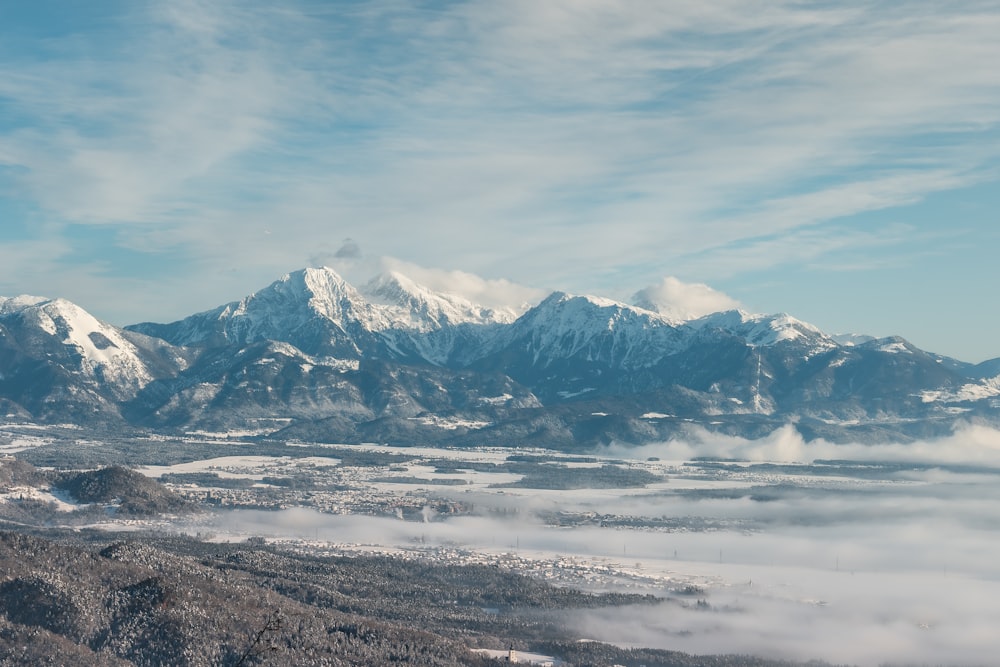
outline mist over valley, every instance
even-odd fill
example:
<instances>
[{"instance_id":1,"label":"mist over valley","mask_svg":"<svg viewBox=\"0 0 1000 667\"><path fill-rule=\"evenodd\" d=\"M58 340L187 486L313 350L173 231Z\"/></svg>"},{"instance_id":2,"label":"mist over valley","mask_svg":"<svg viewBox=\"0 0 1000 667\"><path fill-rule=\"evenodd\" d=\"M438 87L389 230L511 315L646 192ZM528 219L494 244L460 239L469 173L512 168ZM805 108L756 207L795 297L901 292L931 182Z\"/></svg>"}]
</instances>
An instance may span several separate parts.
<instances>
[{"instance_id":1,"label":"mist over valley","mask_svg":"<svg viewBox=\"0 0 1000 667\"><path fill-rule=\"evenodd\" d=\"M290 442L266 445L227 436L91 441L41 429L6 426L3 435L7 480L0 507L7 526L49 537L103 543L120 539L156 543L176 534L217 544L284 550L307 557L387 558L434 567L484 567L590 595L622 594L642 597L639 605L620 598L611 608L570 605L545 617L555 630L500 637L543 656L555 637L585 639L623 648L675 651L661 664L698 664L678 655L754 655L766 660L822 660L834 664L984 664L995 647L992 630L1000 619L1000 570L992 556L1000 527L994 514L1000 470L1000 432L970 427L948 438L900 445L856 445L806 441L791 428L754 441L703 432L692 441L601 448L582 454L532 448L454 448ZM59 489L47 468L91 468L96 462L125 460L178 501L146 511L118 496L82 503ZM474 632L463 641L471 647L500 651L495 632Z\"/></svg>"}]
</instances>

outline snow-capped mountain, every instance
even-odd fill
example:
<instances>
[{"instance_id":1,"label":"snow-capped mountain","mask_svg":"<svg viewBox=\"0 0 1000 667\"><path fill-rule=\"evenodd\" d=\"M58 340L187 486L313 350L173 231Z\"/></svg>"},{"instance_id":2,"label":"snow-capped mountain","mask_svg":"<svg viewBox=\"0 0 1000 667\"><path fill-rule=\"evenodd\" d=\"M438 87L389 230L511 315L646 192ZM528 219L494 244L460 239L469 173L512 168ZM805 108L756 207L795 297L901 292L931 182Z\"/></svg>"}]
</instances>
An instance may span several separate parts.
<instances>
[{"instance_id":1,"label":"snow-capped mountain","mask_svg":"<svg viewBox=\"0 0 1000 667\"><path fill-rule=\"evenodd\" d=\"M471 364L476 369L502 368L511 377L530 387L545 401L622 391L625 385L648 373L667 357L678 353L687 345L687 332L659 314L612 300L593 296L576 296L557 291L500 332Z\"/></svg>"},{"instance_id":2,"label":"snow-capped mountain","mask_svg":"<svg viewBox=\"0 0 1000 667\"><path fill-rule=\"evenodd\" d=\"M129 330L160 337L175 345L196 346L244 345L266 340L289 342L308 354L355 360L364 357L419 359L439 364L446 362L456 347L467 343L461 330L511 322L514 318L513 311L496 311L476 305L458 296L434 292L397 273L387 273L372 280L360 290L351 285L331 268L309 268L288 274L265 288L241 300L166 325L147 323L130 326Z\"/></svg>"},{"instance_id":3,"label":"snow-capped mountain","mask_svg":"<svg viewBox=\"0 0 1000 667\"><path fill-rule=\"evenodd\" d=\"M37 358L43 356L58 358L72 370L111 389L118 396L127 396L157 378L184 369L187 363L187 356L158 339L123 330L101 321L75 304L66 300L22 296L9 299L0 298L0 323L6 343L14 343Z\"/></svg>"},{"instance_id":4,"label":"snow-capped mountain","mask_svg":"<svg viewBox=\"0 0 1000 667\"><path fill-rule=\"evenodd\" d=\"M111 423L163 430L220 431L347 442L359 441L520 444L573 447L611 441L642 442L675 437L694 425L752 437L792 422L807 437L862 440L899 439L947 431L960 419L1000 423L1000 360L975 366L920 350L902 338L834 337L788 315L752 315L735 309L686 320L600 297L554 293L527 312L485 308L459 296L428 289L398 273L383 274L357 289L329 268L294 271L249 296L170 324L145 323L121 329L102 322L68 301L26 297L0 299L0 404L12 418L54 422Z\"/></svg>"},{"instance_id":5,"label":"snow-capped mountain","mask_svg":"<svg viewBox=\"0 0 1000 667\"><path fill-rule=\"evenodd\" d=\"M739 310L733 310L708 315L687 323L695 329L713 328L727 331L742 338L748 345L756 347L768 347L784 342L794 342L811 348L816 351L833 349L839 346L837 342L814 326L796 319L787 314L769 315L752 315Z\"/></svg>"},{"instance_id":6,"label":"snow-capped mountain","mask_svg":"<svg viewBox=\"0 0 1000 667\"><path fill-rule=\"evenodd\" d=\"M116 414L118 403L129 399L144 387L159 378L173 376L187 367L191 356L161 340L126 331L100 321L77 305L63 299L20 296L0 300L0 395L9 400L13 415L25 410L34 415L69 416L77 413Z\"/></svg>"},{"instance_id":7,"label":"snow-capped mountain","mask_svg":"<svg viewBox=\"0 0 1000 667\"><path fill-rule=\"evenodd\" d=\"M500 349L515 348L530 359L531 364L546 367L562 359L573 359L626 369L651 365L662 356L673 353L683 338L670 320L656 313L604 298L592 296L575 296L557 291L529 311L497 338L496 346Z\"/></svg>"},{"instance_id":8,"label":"snow-capped mountain","mask_svg":"<svg viewBox=\"0 0 1000 667\"><path fill-rule=\"evenodd\" d=\"M360 358L363 345L372 343L372 324L377 323L379 316L358 291L332 270L320 269L305 269L284 276L265 288L242 299L170 324L143 323L126 328L157 337L179 346L212 347L249 344L266 340L277 340L291 343L309 354L325 353L342 358Z\"/></svg>"},{"instance_id":9,"label":"snow-capped mountain","mask_svg":"<svg viewBox=\"0 0 1000 667\"><path fill-rule=\"evenodd\" d=\"M490 309L471 302L461 296L437 292L420 285L398 272L388 272L373 279L362 288L362 293L382 316L378 324L379 334L396 358L422 361L441 366L467 359L475 354L501 326L512 322L518 318L514 309Z\"/></svg>"},{"instance_id":10,"label":"snow-capped mountain","mask_svg":"<svg viewBox=\"0 0 1000 667\"><path fill-rule=\"evenodd\" d=\"M372 305L383 306L387 317L384 321L391 324L382 328L401 328L423 332L465 324L477 325L512 322L517 319L517 312L512 308L497 310L475 304L460 296L432 291L396 271L390 271L375 277L360 289L361 293Z\"/></svg>"}]
</instances>

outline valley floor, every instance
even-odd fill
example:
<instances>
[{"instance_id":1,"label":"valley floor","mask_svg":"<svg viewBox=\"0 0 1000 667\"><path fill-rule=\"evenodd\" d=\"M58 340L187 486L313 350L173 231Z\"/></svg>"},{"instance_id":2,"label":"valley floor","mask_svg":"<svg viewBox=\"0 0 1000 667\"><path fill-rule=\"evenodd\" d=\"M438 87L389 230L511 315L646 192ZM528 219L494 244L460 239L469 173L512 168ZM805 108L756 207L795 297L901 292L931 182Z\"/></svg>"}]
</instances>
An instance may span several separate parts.
<instances>
[{"instance_id":1,"label":"valley floor","mask_svg":"<svg viewBox=\"0 0 1000 667\"><path fill-rule=\"evenodd\" d=\"M43 486L8 486L1 497L6 520L30 525L28 505L44 515L48 526L91 536L130 533L147 541L187 534L216 549L277 549L288 558L385 560L432 568L474 568L528 578L553 590L582 591L590 595L633 595L605 605L570 604L526 634L465 632L463 646L501 651L512 638L521 650L568 661L570 653L550 650L559 641L591 640L625 648L645 647L696 655L756 655L771 660L824 660L840 664L987 664L995 653L994 629L1000 622L1000 566L992 556L1000 545L1000 527L993 510L1000 497L1000 462L971 435L904 450L894 446L833 449L821 444L812 451L783 447L780 433L736 461L669 446L568 455L544 450L408 448L259 442L199 435L187 439L108 442L10 428L3 438L5 452L34 465L85 469L118 456L190 502L194 510L168 516L125 516L113 506L86 507ZM504 616L508 609L483 603L478 612Z\"/></svg>"}]
</instances>

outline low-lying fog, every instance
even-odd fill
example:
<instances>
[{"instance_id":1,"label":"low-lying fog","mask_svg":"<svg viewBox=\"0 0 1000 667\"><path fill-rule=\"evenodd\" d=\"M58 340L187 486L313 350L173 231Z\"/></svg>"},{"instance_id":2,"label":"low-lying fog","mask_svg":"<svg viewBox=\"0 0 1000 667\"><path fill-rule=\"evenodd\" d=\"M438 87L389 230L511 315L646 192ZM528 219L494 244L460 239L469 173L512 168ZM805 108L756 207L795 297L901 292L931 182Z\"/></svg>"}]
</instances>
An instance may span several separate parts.
<instances>
[{"instance_id":1,"label":"low-lying fog","mask_svg":"<svg viewBox=\"0 0 1000 667\"><path fill-rule=\"evenodd\" d=\"M837 663L991 664L1000 646L1000 432L973 426L946 439L903 445L838 445L804 442L789 428L759 442L702 434L693 440L638 448L613 447L594 454L673 468L666 482L646 489L549 491L441 489L440 494L475 501L476 516L442 517L427 514L427 522L360 516L333 516L302 509L273 512L239 511L218 518L217 530L384 546L453 544L488 553L514 552L526 559L555 560L557 554L633 574L633 591L647 590L673 599L661 605L571 614L567 620L585 636L618 644L664 648L695 653L748 653L802 660L821 659ZM544 524L537 514L557 510L660 519L697 518L700 522L670 524L670 529L625 529L595 525L561 528ZM678 464L707 456L746 460L734 466L697 468ZM756 466L760 462L805 464L831 459L852 461L835 468ZM491 508L515 509L502 519ZM624 580L604 578L605 587Z\"/></svg>"}]
</instances>

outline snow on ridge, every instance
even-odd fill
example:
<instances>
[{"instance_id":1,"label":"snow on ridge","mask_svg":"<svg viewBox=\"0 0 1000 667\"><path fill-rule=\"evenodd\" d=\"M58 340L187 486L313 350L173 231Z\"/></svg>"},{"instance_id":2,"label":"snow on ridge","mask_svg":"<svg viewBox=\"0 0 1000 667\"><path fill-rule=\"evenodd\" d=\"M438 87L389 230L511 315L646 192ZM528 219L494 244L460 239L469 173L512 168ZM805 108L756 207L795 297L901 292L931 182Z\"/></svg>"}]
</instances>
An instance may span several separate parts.
<instances>
[{"instance_id":1,"label":"snow on ridge","mask_svg":"<svg viewBox=\"0 0 1000 667\"><path fill-rule=\"evenodd\" d=\"M89 363L89 371L93 374L99 367L105 377L111 377L116 381L141 388L154 379L149 370L141 360L137 348L120 334L115 328L100 321L84 309L71 302L61 299L56 299L42 307L53 320L61 320L68 332L64 343L74 345L81 350L84 357Z\"/></svg>"},{"instance_id":2,"label":"snow on ridge","mask_svg":"<svg viewBox=\"0 0 1000 667\"><path fill-rule=\"evenodd\" d=\"M905 353L909 353L910 351L904 342L898 340L890 339L884 342L880 341L877 349L882 352L894 354Z\"/></svg>"},{"instance_id":3,"label":"snow on ridge","mask_svg":"<svg viewBox=\"0 0 1000 667\"><path fill-rule=\"evenodd\" d=\"M75 345L83 350L84 356L96 364L109 364L127 348L132 346L110 327L104 325L92 315L75 304L63 299L56 299L43 306L43 310L55 321L61 321L65 326L67 331L65 343ZM101 336L103 340L94 334Z\"/></svg>"},{"instance_id":4,"label":"snow on ridge","mask_svg":"<svg viewBox=\"0 0 1000 667\"><path fill-rule=\"evenodd\" d=\"M435 292L396 272L380 275L358 290L331 268L310 268L287 274L267 287L241 300L222 307L213 313L215 319L222 321L227 337L250 341L277 337L296 329L317 318L329 321L344 331L351 325L358 324L370 332L384 332L394 330L425 333L464 323L481 324L508 323L516 319L516 312L489 309L473 303L459 296Z\"/></svg>"},{"instance_id":5,"label":"snow on ridge","mask_svg":"<svg viewBox=\"0 0 1000 667\"><path fill-rule=\"evenodd\" d=\"M502 325L524 320L525 325L536 330L533 346L539 353L550 348L562 355L578 352L600 331L612 332L616 339L614 355L620 362L635 355L649 361L648 349L656 349L652 357L676 350L685 336L707 326L725 329L745 339L752 346L769 346L784 341L804 339L809 343L832 348L837 344L817 328L787 315L753 315L737 310L717 313L684 323L657 311L595 295L574 295L557 291L520 317L515 309L492 309L476 304L461 296L428 289L396 270L378 275L360 288L353 287L332 268L308 268L287 275L261 291L218 310L203 325L193 324L203 340L209 339L213 328L231 340L279 339L319 318L329 321L351 338L358 327L380 336L390 348L405 353L417 353L436 364L448 359L455 341L455 325ZM467 331L460 336L478 335ZM505 339L519 335L513 331Z\"/></svg>"},{"instance_id":6,"label":"snow on ridge","mask_svg":"<svg viewBox=\"0 0 1000 667\"><path fill-rule=\"evenodd\" d=\"M327 367L332 368L340 372L357 371L361 365L358 359L345 359L329 356L316 356L308 354L290 343L274 340L268 340L265 350L268 355L282 355L298 362L303 369L307 373L316 367ZM264 356L257 360L256 364L276 362L273 357Z\"/></svg>"},{"instance_id":7,"label":"snow on ridge","mask_svg":"<svg viewBox=\"0 0 1000 667\"><path fill-rule=\"evenodd\" d=\"M836 342L815 326L784 313L772 315L752 314L742 310L731 310L708 315L688 323L696 329L711 327L723 329L743 337L750 345L764 347L772 346L782 342L807 339L823 348L832 348L837 346Z\"/></svg>"},{"instance_id":8,"label":"snow on ridge","mask_svg":"<svg viewBox=\"0 0 1000 667\"><path fill-rule=\"evenodd\" d=\"M613 308L636 309L636 307L609 298L593 295L580 295L578 298L586 300L588 302L601 308Z\"/></svg>"},{"instance_id":9,"label":"snow on ridge","mask_svg":"<svg viewBox=\"0 0 1000 667\"><path fill-rule=\"evenodd\" d=\"M1000 376L985 379L977 383L966 384L953 391L943 390L925 391L919 394L923 403L949 403L972 402L1000 396Z\"/></svg>"},{"instance_id":10,"label":"snow on ridge","mask_svg":"<svg viewBox=\"0 0 1000 667\"><path fill-rule=\"evenodd\" d=\"M75 303L62 298L48 299L24 295L17 297L0 299L0 315L19 314L34 327L59 340L62 344L76 349L80 357L80 370L93 378L99 374L105 380L109 380L127 390L140 388L152 381L153 376L142 360L139 352L135 345L123 336L117 328L102 322Z\"/></svg>"},{"instance_id":11,"label":"snow on ridge","mask_svg":"<svg viewBox=\"0 0 1000 667\"><path fill-rule=\"evenodd\" d=\"M355 318L352 311L364 308L364 301L354 288L330 268L314 269L310 268L286 274L266 287L241 299L181 321L190 321L190 332L186 337L185 343L200 342L208 336L213 328L223 333L227 340L242 342L277 339L300 328L318 316L343 328L345 323Z\"/></svg>"},{"instance_id":12,"label":"snow on ridge","mask_svg":"<svg viewBox=\"0 0 1000 667\"><path fill-rule=\"evenodd\" d=\"M495 309L484 307L456 294L435 291L417 283L408 277L396 271L389 271L375 277L358 291L379 314L383 328L401 328L424 332L458 324L489 324L514 322L518 314L513 308Z\"/></svg>"},{"instance_id":13,"label":"snow on ridge","mask_svg":"<svg viewBox=\"0 0 1000 667\"><path fill-rule=\"evenodd\" d=\"M268 342L267 349L270 353L283 355L293 359L298 359L306 362L315 364L315 359L298 348L288 343L281 341L272 340Z\"/></svg>"},{"instance_id":14,"label":"snow on ridge","mask_svg":"<svg viewBox=\"0 0 1000 667\"><path fill-rule=\"evenodd\" d=\"M668 354L675 352L683 337L668 319L657 313L602 297L572 295L562 292L555 292L540 304L523 316L510 328L498 347L514 344L522 337L535 357L533 363L580 356L589 361L601 360L625 368L637 368L651 366Z\"/></svg>"},{"instance_id":15,"label":"snow on ridge","mask_svg":"<svg viewBox=\"0 0 1000 667\"><path fill-rule=\"evenodd\" d=\"M560 307L560 312L563 317L589 317L595 312L595 308L601 318L608 317L609 325L621 320L623 315L632 315L644 318L648 321L675 327L678 322L654 310L595 295L576 295L558 291L553 293L533 310L539 312L546 310L554 306ZM613 311L608 313L604 311Z\"/></svg>"},{"instance_id":16,"label":"snow on ridge","mask_svg":"<svg viewBox=\"0 0 1000 667\"><path fill-rule=\"evenodd\" d=\"M323 267L316 269L307 268L300 272L302 277L303 285L310 294L308 301L309 307L332 320L343 318L345 299L349 304L363 301L359 292L336 272L328 267Z\"/></svg>"},{"instance_id":17,"label":"snow on ridge","mask_svg":"<svg viewBox=\"0 0 1000 667\"><path fill-rule=\"evenodd\" d=\"M23 294L12 297L0 297L0 316L22 311L33 306L37 306L45 302L52 301L49 298Z\"/></svg>"},{"instance_id":18,"label":"snow on ridge","mask_svg":"<svg viewBox=\"0 0 1000 667\"><path fill-rule=\"evenodd\" d=\"M478 402L481 405L505 405L514 399L514 395L507 393L497 396L481 397Z\"/></svg>"},{"instance_id":19,"label":"snow on ridge","mask_svg":"<svg viewBox=\"0 0 1000 667\"><path fill-rule=\"evenodd\" d=\"M877 340L874 336L864 334L846 333L834 334L830 336L834 341L840 345L848 347L862 345Z\"/></svg>"}]
</instances>

